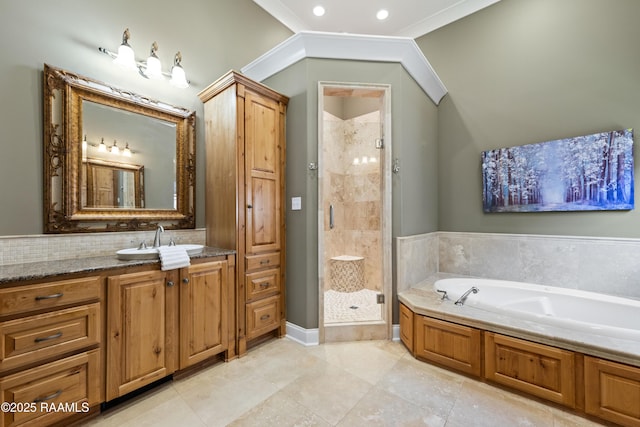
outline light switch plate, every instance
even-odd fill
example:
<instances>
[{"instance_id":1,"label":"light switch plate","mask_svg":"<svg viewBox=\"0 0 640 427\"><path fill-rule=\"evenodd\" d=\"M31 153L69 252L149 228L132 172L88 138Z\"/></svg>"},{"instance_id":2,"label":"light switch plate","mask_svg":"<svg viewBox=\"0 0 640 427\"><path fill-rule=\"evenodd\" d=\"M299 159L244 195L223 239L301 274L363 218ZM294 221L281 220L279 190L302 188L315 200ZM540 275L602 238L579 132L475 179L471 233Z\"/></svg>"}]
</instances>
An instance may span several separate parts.
<instances>
[{"instance_id":1,"label":"light switch plate","mask_svg":"<svg viewBox=\"0 0 640 427\"><path fill-rule=\"evenodd\" d=\"M291 200L291 209L294 210L301 210L301 197L292 197Z\"/></svg>"}]
</instances>

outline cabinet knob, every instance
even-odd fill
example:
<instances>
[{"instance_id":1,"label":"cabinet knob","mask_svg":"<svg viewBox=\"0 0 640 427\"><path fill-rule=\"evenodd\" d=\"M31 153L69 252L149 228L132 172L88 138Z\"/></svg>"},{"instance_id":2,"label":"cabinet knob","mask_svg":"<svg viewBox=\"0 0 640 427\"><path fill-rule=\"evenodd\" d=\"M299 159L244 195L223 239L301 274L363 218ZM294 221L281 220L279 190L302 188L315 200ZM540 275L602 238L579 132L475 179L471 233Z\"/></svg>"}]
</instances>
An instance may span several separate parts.
<instances>
[{"instance_id":1,"label":"cabinet knob","mask_svg":"<svg viewBox=\"0 0 640 427\"><path fill-rule=\"evenodd\" d=\"M182 281L184 284L188 284L189 282L189 278L183 278Z\"/></svg>"},{"instance_id":2,"label":"cabinet knob","mask_svg":"<svg viewBox=\"0 0 640 427\"><path fill-rule=\"evenodd\" d=\"M248 209L252 209L252 205L250 204L248 205L247 206Z\"/></svg>"},{"instance_id":3,"label":"cabinet knob","mask_svg":"<svg viewBox=\"0 0 640 427\"><path fill-rule=\"evenodd\" d=\"M174 286L174 282L172 281L168 281L167 284L168 287L172 287Z\"/></svg>"}]
</instances>

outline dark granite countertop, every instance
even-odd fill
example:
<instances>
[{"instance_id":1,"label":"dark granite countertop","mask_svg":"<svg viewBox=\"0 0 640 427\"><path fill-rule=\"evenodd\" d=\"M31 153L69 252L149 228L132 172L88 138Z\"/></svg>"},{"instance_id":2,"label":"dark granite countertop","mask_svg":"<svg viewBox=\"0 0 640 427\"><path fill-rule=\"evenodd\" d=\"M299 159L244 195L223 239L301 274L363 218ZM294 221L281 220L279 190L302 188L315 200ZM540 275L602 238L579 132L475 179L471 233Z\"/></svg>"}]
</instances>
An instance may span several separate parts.
<instances>
[{"instance_id":1,"label":"dark granite countertop","mask_svg":"<svg viewBox=\"0 0 640 427\"><path fill-rule=\"evenodd\" d=\"M0 266L0 286L21 281L34 280L71 273L88 273L112 269L152 264L159 263L159 260L131 260L127 261L119 260L114 252L114 255L62 260L35 262ZM236 253L234 250L212 247L205 247L201 253L191 256L192 259L231 255Z\"/></svg>"}]
</instances>

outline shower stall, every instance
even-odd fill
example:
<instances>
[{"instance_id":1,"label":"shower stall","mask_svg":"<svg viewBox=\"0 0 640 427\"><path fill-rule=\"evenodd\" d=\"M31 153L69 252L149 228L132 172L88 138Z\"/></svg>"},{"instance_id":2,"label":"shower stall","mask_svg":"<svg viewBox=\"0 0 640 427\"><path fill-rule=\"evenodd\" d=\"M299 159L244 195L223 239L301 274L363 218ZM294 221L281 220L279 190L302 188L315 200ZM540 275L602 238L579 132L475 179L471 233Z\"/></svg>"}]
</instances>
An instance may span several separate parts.
<instances>
[{"instance_id":1,"label":"shower stall","mask_svg":"<svg viewBox=\"0 0 640 427\"><path fill-rule=\"evenodd\" d=\"M391 263L390 243L391 217L390 152L389 85L325 83L319 83L319 143L318 154L319 214L320 338L322 342L361 339L390 339Z\"/></svg>"}]
</instances>

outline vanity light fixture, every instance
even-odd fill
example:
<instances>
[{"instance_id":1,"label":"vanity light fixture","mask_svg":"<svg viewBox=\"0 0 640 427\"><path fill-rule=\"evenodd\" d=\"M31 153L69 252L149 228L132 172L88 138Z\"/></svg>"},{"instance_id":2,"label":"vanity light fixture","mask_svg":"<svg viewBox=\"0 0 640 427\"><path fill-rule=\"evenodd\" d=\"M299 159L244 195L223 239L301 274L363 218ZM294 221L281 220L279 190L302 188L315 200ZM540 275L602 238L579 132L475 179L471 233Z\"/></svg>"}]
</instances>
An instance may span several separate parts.
<instances>
[{"instance_id":1,"label":"vanity light fixture","mask_svg":"<svg viewBox=\"0 0 640 427\"><path fill-rule=\"evenodd\" d=\"M130 34L128 27L123 33L122 42L116 53L102 47L97 48L99 51L113 58L113 62L127 69L135 70L142 76L149 79L154 79L161 80L169 76L171 85L181 88L185 88L189 87L189 81L187 80L185 71L181 64L182 58L181 53L178 51L174 57L174 64L170 73L162 71L160 59L157 57L158 46L155 40L151 46L150 54L146 61L137 61L133 50L129 44Z\"/></svg>"},{"instance_id":2,"label":"vanity light fixture","mask_svg":"<svg viewBox=\"0 0 640 427\"><path fill-rule=\"evenodd\" d=\"M125 148L121 149L117 146L117 142L115 139L112 146L107 147L104 141L104 138L101 138L100 144L94 143L87 141L86 134L82 142L82 148L84 153L89 146L96 148L99 152L106 153L110 153L116 155L122 155L127 157L131 157L135 152L130 149L128 141L125 144Z\"/></svg>"}]
</instances>

